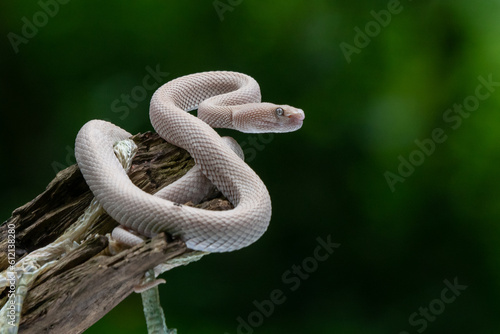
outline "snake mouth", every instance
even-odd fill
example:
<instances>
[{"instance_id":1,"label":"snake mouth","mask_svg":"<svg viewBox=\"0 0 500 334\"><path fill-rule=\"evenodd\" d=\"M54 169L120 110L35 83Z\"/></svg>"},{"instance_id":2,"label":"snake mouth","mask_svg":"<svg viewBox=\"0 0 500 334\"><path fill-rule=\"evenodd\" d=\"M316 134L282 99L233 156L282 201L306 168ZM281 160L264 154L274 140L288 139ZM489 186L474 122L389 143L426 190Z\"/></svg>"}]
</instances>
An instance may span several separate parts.
<instances>
[{"instance_id":1,"label":"snake mouth","mask_svg":"<svg viewBox=\"0 0 500 334\"><path fill-rule=\"evenodd\" d=\"M302 109L297 109L293 111L288 115L287 116L288 118L290 123L297 126L297 129L301 127L305 118L305 115Z\"/></svg>"},{"instance_id":2,"label":"snake mouth","mask_svg":"<svg viewBox=\"0 0 500 334\"><path fill-rule=\"evenodd\" d=\"M285 116L291 119L296 119L301 121L305 118L305 114L303 110L291 107L291 108L285 111Z\"/></svg>"},{"instance_id":3,"label":"snake mouth","mask_svg":"<svg viewBox=\"0 0 500 334\"><path fill-rule=\"evenodd\" d=\"M294 119L301 121L303 121L305 119L305 115L302 109L297 109L297 110L293 112L289 115L288 116L289 118Z\"/></svg>"}]
</instances>

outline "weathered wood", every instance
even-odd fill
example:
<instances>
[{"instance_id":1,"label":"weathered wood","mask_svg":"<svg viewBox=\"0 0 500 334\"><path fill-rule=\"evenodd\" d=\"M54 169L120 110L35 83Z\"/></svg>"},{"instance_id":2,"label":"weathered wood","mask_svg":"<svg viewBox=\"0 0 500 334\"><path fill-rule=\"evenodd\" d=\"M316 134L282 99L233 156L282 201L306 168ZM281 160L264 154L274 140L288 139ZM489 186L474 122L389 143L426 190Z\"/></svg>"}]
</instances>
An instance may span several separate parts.
<instances>
[{"instance_id":1,"label":"weathered wood","mask_svg":"<svg viewBox=\"0 0 500 334\"><path fill-rule=\"evenodd\" d=\"M173 240L164 233L142 244L113 256L103 254L102 250L107 249L108 239L103 236L119 224L106 214L103 214L91 230L86 235L87 239L82 245L64 257L54 266L39 276L30 290L23 306L20 328L20 333L81 333L97 321L132 292L132 287L138 284L146 271L167 260L190 251L181 240ZM41 194L30 202L15 210L12 215L0 228L0 249L7 249L7 224L14 224L16 235L16 260L29 253L52 242L81 215L93 197L84 180L77 166L74 165L60 172ZM137 135L133 138L139 148L132 165L129 175L134 184L149 193L153 193L183 176L195 163L186 151L166 143L156 134L146 133ZM217 192L212 197L213 199L196 206L214 210L224 210L232 208L231 204ZM6 252L0 252L0 271L5 270L8 266ZM0 293L0 302L5 301L6 291Z\"/></svg>"}]
</instances>

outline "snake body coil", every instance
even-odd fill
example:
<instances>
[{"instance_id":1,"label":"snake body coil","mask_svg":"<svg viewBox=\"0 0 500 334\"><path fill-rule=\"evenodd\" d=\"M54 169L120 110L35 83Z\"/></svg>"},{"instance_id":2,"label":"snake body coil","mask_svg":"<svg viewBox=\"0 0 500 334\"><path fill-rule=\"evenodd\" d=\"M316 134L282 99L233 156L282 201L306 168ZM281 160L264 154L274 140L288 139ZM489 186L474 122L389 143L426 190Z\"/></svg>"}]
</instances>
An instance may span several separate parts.
<instances>
[{"instance_id":1,"label":"snake body coil","mask_svg":"<svg viewBox=\"0 0 500 334\"><path fill-rule=\"evenodd\" d=\"M227 211L211 211L175 204L190 200L188 194L196 194L198 186L189 182L188 174L154 195L148 194L138 188L132 183L114 155L113 144L118 141L129 138L131 134L109 122L94 120L85 124L78 133L75 146L76 160L88 185L108 214L121 224L149 237L163 231L182 238L190 249L212 252L222 252L236 250L255 242L266 230L271 217L271 201L266 187L257 175L217 133L212 127L230 128L246 132L290 132L301 127L304 116L303 111L290 106L261 103L260 89L256 81L247 75L234 72L204 72L178 78L161 86L152 97L150 108L150 118L154 128L166 141L183 148L189 152L196 162L196 170L201 173L225 195L235 208ZM186 112L198 108L198 118Z\"/></svg>"}]
</instances>

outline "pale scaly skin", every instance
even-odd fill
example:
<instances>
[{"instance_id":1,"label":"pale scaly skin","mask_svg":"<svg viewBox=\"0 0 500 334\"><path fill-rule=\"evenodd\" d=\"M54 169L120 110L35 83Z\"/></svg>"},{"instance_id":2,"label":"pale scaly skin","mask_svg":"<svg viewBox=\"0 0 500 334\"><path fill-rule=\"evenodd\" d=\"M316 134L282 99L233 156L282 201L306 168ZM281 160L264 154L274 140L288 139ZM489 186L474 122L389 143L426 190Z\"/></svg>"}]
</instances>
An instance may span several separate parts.
<instances>
[{"instance_id":1,"label":"pale scaly skin","mask_svg":"<svg viewBox=\"0 0 500 334\"><path fill-rule=\"evenodd\" d=\"M132 184L113 152L113 144L131 136L128 132L108 122L93 120L84 125L78 134L75 147L76 160L89 187L108 213L121 224L146 236L151 236L163 231L182 238L190 249L209 252L223 252L236 250L254 243L266 231L271 215L271 200L265 185L249 166L228 146L212 127L224 127L252 133L295 131L302 126L304 111L290 106L261 103L260 87L253 78L237 72L204 72L177 78L160 87L151 98L150 116L153 127L166 141L185 149L190 153L203 175L221 191L236 208L226 211L210 211L177 204L177 199L186 199L186 193L197 185L184 185L162 190L159 196L147 194ZM198 118L186 112L198 108Z\"/></svg>"}]
</instances>

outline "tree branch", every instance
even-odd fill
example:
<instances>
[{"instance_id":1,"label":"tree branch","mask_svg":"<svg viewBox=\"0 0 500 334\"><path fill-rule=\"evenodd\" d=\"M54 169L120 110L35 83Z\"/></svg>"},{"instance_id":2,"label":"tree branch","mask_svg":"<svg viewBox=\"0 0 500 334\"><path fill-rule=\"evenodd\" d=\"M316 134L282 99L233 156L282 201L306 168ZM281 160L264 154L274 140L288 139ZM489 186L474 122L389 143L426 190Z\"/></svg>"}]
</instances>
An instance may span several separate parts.
<instances>
[{"instance_id":1,"label":"tree branch","mask_svg":"<svg viewBox=\"0 0 500 334\"><path fill-rule=\"evenodd\" d=\"M118 223L104 213L86 235L86 242L62 258L53 266L39 276L29 291L23 306L19 333L81 333L97 321L132 292L132 288L140 283L145 272L159 264L190 251L181 240L173 240L163 233L144 243L113 256L103 254L103 250L107 249L108 240L104 235L112 230ZM16 261L27 254L52 242L77 220L89 204L93 197L84 180L77 166L73 165L58 173L43 192L30 202L15 210L12 215L0 228L0 235L7 236L7 225L14 224L16 235ZM134 159L129 175L134 184L149 193L153 193L183 176L195 163L187 152L167 143L156 134L144 133L133 137L139 149ZM196 206L213 210L225 210L233 207L220 193L215 192L210 199ZM8 268L7 253L2 251L0 255L0 272ZM0 294L0 306L7 301L7 289ZM8 240L4 236L0 242L0 249L7 250Z\"/></svg>"}]
</instances>

